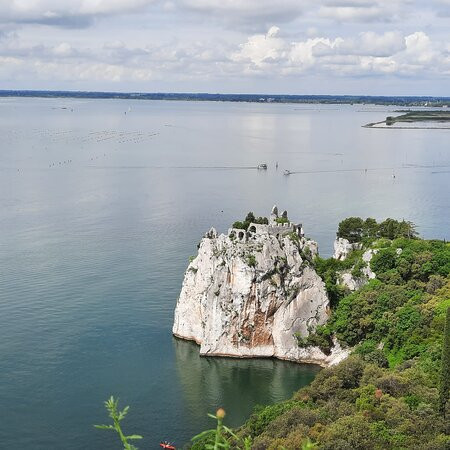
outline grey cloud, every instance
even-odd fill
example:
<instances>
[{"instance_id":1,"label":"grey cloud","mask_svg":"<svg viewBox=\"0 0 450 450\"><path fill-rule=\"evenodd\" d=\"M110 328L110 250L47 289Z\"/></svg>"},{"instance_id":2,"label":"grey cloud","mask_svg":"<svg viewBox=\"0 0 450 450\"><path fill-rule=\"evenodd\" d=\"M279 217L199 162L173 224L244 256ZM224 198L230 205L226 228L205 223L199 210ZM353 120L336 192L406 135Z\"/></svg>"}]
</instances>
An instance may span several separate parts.
<instances>
[{"instance_id":1,"label":"grey cloud","mask_svg":"<svg viewBox=\"0 0 450 450\"><path fill-rule=\"evenodd\" d=\"M433 0L435 1L431 2L434 7L436 11L436 15L439 17L450 17L450 0Z\"/></svg>"},{"instance_id":2,"label":"grey cloud","mask_svg":"<svg viewBox=\"0 0 450 450\"><path fill-rule=\"evenodd\" d=\"M261 31L274 24L279 24L292 22L304 14L315 3L310 0L202 0L177 0L175 4L178 9L218 23L226 24L227 28L243 29L257 31Z\"/></svg>"},{"instance_id":3,"label":"grey cloud","mask_svg":"<svg viewBox=\"0 0 450 450\"><path fill-rule=\"evenodd\" d=\"M99 0L95 1L71 0L43 0L36 2L30 2L26 3L16 0L2 0L0 3L0 23L29 24L36 24L49 25L70 28L84 28L90 26L97 18L120 14L142 11L157 0Z\"/></svg>"},{"instance_id":4,"label":"grey cloud","mask_svg":"<svg viewBox=\"0 0 450 450\"><path fill-rule=\"evenodd\" d=\"M391 22L396 21L403 17L407 16L411 10L412 0L327 0L321 3L319 10L319 14L323 17L339 22Z\"/></svg>"}]
</instances>

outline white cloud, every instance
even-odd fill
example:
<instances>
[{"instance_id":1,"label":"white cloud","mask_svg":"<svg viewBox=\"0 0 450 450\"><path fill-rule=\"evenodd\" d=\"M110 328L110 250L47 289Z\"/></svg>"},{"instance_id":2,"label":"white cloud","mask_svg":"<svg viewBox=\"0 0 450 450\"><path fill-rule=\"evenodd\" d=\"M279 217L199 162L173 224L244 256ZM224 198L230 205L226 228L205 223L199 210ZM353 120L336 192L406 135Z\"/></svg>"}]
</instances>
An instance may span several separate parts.
<instances>
[{"instance_id":1,"label":"white cloud","mask_svg":"<svg viewBox=\"0 0 450 450\"><path fill-rule=\"evenodd\" d=\"M406 45L403 34L397 31L389 31L382 34L378 34L374 32L369 31L359 33L357 37L336 40L335 44L328 49L324 48L321 49L322 55L327 54L338 54L357 55L381 57L387 57L405 49Z\"/></svg>"},{"instance_id":2,"label":"white cloud","mask_svg":"<svg viewBox=\"0 0 450 450\"><path fill-rule=\"evenodd\" d=\"M405 37L406 49L406 55L414 62L418 64L428 64L434 59L438 56L436 50L434 50L432 43L430 39L425 33L421 32L417 32Z\"/></svg>"},{"instance_id":3,"label":"white cloud","mask_svg":"<svg viewBox=\"0 0 450 450\"><path fill-rule=\"evenodd\" d=\"M27 0L0 0L0 22L7 23L36 23L51 24L63 26L82 26L88 24L89 21L99 16L104 16L141 10L155 1L153 0Z\"/></svg>"},{"instance_id":4,"label":"white cloud","mask_svg":"<svg viewBox=\"0 0 450 450\"><path fill-rule=\"evenodd\" d=\"M330 76L337 75L353 76L366 75L408 75L420 73L437 74L446 72L449 68L449 59L442 48L439 52L438 45L432 43L428 35L423 32L416 32L406 36L397 31L389 31L382 34L367 32L360 33L358 37L343 38L339 37L332 39L325 37L319 37L291 42L281 38L267 35L255 35L248 38L247 42L241 45L238 51L229 55L232 61L245 64L242 69L243 73L251 74L255 72L277 74L301 74L307 72L312 73L316 72Z\"/></svg>"},{"instance_id":5,"label":"white cloud","mask_svg":"<svg viewBox=\"0 0 450 450\"><path fill-rule=\"evenodd\" d=\"M296 67L300 72L315 65L317 61L317 57L316 56L322 52L324 48L332 50L340 41L339 39L333 40L321 37L319 38L308 39L304 41L292 43L288 62L291 67Z\"/></svg>"},{"instance_id":6,"label":"white cloud","mask_svg":"<svg viewBox=\"0 0 450 450\"><path fill-rule=\"evenodd\" d=\"M73 54L73 49L71 45L65 42L59 44L53 48L53 53L57 56L65 57L69 56Z\"/></svg>"},{"instance_id":7,"label":"white cloud","mask_svg":"<svg viewBox=\"0 0 450 450\"><path fill-rule=\"evenodd\" d=\"M258 34L250 37L247 42L241 45L239 51L235 52L231 55L231 60L238 62L246 62L257 67L261 67L265 64L274 63L281 57L282 57L285 50L286 44L281 38L277 37L279 30L277 27L271 27L266 35Z\"/></svg>"}]
</instances>

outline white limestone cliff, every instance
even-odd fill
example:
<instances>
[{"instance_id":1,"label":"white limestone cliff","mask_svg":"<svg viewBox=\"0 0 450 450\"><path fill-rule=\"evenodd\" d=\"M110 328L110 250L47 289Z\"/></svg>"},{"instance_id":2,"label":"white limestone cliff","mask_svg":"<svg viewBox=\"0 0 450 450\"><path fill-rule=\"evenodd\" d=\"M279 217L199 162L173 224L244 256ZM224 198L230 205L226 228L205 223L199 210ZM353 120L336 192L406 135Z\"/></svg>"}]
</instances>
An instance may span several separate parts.
<instances>
[{"instance_id":1,"label":"white limestone cliff","mask_svg":"<svg viewBox=\"0 0 450 450\"><path fill-rule=\"evenodd\" d=\"M326 323L329 313L329 303L324 283L308 261L317 253L317 243L304 237L302 226L287 222L287 213L283 212L283 220L277 221L278 212L275 206L268 225L250 224L248 230L230 229L227 235L223 234L218 235L215 229L211 229L200 242L198 254L188 266L175 312L173 334L178 337L196 341L200 346L200 354L212 356L255 357L272 357L301 362L310 362L326 365L337 363L348 355L349 351L335 344L330 355L325 355L318 347L299 348L296 335L305 337L319 325Z\"/></svg>"},{"instance_id":2,"label":"white limestone cliff","mask_svg":"<svg viewBox=\"0 0 450 450\"><path fill-rule=\"evenodd\" d=\"M336 238L334 242L334 253L333 258L339 260L345 260L350 253L354 250L358 250L362 248L362 243L350 243L348 239L342 238Z\"/></svg>"}]
</instances>

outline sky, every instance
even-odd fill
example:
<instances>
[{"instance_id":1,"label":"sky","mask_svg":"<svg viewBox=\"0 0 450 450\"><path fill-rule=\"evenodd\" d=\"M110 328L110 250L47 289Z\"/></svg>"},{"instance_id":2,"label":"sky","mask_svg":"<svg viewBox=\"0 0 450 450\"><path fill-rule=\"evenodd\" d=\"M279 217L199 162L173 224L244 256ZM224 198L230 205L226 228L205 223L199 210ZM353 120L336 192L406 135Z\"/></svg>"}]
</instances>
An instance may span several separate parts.
<instances>
[{"instance_id":1,"label":"sky","mask_svg":"<svg viewBox=\"0 0 450 450\"><path fill-rule=\"evenodd\" d=\"M116 0L0 0L0 89L88 90L94 91L149 92L183 92L291 94L416 95L450 96L450 0Z\"/></svg>"}]
</instances>

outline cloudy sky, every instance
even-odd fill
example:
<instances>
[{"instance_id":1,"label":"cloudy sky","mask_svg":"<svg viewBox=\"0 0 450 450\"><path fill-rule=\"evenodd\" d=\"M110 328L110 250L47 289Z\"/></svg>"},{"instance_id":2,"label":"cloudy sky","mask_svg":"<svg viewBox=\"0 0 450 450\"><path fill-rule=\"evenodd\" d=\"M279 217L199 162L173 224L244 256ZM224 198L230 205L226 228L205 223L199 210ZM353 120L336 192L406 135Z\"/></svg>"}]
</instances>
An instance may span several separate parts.
<instances>
[{"instance_id":1,"label":"cloudy sky","mask_svg":"<svg viewBox=\"0 0 450 450\"><path fill-rule=\"evenodd\" d=\"M0 89L51 89L127 91L291 93L308 94L437 95L450 96L450 0L0 0Z\"/></svg>"}]
</instances>

